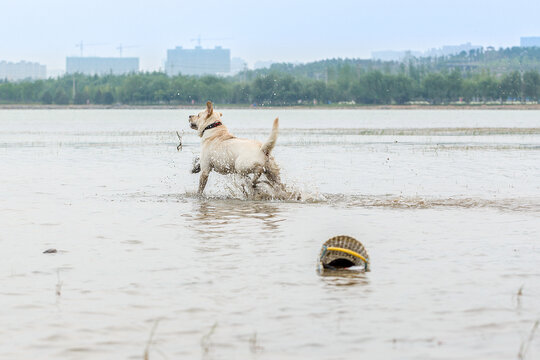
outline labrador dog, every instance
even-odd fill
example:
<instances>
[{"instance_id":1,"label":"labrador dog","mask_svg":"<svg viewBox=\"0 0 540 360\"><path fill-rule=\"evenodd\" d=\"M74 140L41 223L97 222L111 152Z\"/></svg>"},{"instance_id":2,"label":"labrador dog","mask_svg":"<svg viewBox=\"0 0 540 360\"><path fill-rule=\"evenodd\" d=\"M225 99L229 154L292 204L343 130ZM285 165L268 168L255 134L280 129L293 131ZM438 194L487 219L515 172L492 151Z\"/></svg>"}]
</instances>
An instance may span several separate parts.
<instances>
[{"instance_id":1,"label":"labrador dog","mask_svg":"<svg viewBox=\"0 0 540 360\"><path fill-rule=\"evenodd\" d=\"M203 194L210 172L213 170L221 174L238 174L248 177L252 175L250 179L251 185L254 189L263 173L267 179L266 183L275 189L285 189L280 179L279 168L274 159L270 154L275 145L278 134L278 117L274 121L272 131L267 141L263 143L253 140L238 138L231 134L221 120L222 113L214 111L212 102L208 101L206 108L198 114L189 116L190 127L197 131L202 143L199 164L195 164L192 173L200 172L199 186L198 191L199 195Z\"/></svg>"}]
</instances>

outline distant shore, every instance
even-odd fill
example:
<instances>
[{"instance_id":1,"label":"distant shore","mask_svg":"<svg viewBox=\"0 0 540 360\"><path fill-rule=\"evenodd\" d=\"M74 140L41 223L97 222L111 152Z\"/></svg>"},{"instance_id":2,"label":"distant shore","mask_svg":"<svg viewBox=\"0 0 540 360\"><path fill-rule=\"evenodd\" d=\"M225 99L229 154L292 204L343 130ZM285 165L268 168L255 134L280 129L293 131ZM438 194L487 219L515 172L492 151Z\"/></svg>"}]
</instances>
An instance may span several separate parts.
<instances>
[{"instance_id":1,"label":"distant shore","mask_svg":"<svg viewBox=\"0 0 540 360\"><path fill-rule=\"evenodd\" d=\"M250 109L254 110L273 109L318 110L346 109L363 110L540 110L540 104L486 104L470 105L466 104L460 105L456 104L436 105L347 105L340 104L320 105L277 106L271 105L258 106L235 104L215 104L216 107L226 109ZM110 109L138 110L151 109L161 110L170 109L202 109L205 104L187 105L122 105L118 104L114 105L55 105L33 104L0 104L0 110L41 110L45 109L56 110L68 109L72 110L83 109L87 110Z\"/></svg>"}]
</instances>

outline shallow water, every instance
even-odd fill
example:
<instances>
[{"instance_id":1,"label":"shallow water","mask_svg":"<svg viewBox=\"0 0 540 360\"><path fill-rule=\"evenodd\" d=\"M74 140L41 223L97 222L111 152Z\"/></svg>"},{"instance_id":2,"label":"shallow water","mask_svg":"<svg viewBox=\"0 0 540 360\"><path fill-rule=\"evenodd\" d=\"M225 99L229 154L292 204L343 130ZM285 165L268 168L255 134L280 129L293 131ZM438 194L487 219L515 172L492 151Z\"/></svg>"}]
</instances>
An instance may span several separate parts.
<instances>
[{"instance_id":1,"label":"shallow water","mask_svg":"<svg viewBox=\"0 0 540 360\"><path fill-rule=\"evenodd\" d=\"M0 259L0 359L142 359L153 326L158 320L149 350L150 358L257 359L347 359L359 357L413 359L515 359L540 314L540 111L372 110L267 110L224 110L224 122L235 135L265 140L274 117L280 115L280 135L274 153L288 185L302 194L303 201L247 201L234 185L235 178L211 174L204 199L194 196L199 176L190 174L192 158L199 152L199 140L187 126L187 110L0 110L0 243L3 249ZM338 233L354 236L366 246L372 260L371 273L318 275L316 265L321 243ZM538 332L525 353L527 359L540 357L540 341ZM185 130L183 151L177 152L175 130ZM60 250L55 254L41 254L48 247Z\"/></svg>"}]
</instances>

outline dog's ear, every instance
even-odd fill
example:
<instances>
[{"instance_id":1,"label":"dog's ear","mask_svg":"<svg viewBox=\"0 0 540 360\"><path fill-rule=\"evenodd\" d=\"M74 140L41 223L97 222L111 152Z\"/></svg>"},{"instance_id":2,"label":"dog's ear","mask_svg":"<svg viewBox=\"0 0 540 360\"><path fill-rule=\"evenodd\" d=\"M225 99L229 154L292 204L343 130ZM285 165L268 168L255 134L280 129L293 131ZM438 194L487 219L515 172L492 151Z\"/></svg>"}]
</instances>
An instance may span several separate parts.
<instances>
[{"instance_id":1,"label":"dog's ear","mask_svg":"<svg viewBox=\"0 0 540 360\"><path fill-rule=\"evenodd\" d=\"M213 105L211 101L208 101L206 105L207 105L207 113L208 113L207 117L210 117L213 113Z\"/></svg>"},{"instance_id":2,"label":"dog's ear","mask_svg":"<svg viewBox=\"0 0 540 360\"><path fill-rule=\"evenodd\" d=\"M223 117L223 115L220 111L219 115L220 113L220 117Z\"/></svg>"}]
</instances>

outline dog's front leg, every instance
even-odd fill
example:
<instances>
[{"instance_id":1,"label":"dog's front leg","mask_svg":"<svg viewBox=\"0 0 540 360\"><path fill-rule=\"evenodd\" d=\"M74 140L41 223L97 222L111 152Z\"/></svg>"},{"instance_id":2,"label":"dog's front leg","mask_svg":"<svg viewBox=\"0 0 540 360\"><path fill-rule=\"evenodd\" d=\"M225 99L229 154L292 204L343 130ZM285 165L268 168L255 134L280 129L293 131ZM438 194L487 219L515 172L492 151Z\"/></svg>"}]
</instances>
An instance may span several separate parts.
<instances>
[{"instance_id":1,"label":"dog's front leg","mask_svg":"<svg viewBox=\"0 0 540 360\"><path fill-rule=\"evenodd\" d=\"M205 168L205 169L202 170L200 177L198 193L200 195L202 195L206 185L210 171L210 170Z\"/></svg>"}]
</instances>

